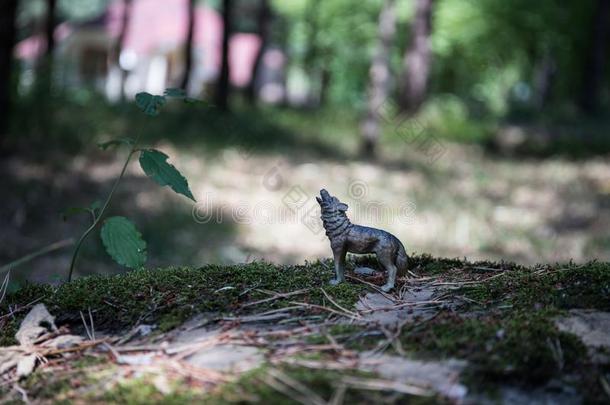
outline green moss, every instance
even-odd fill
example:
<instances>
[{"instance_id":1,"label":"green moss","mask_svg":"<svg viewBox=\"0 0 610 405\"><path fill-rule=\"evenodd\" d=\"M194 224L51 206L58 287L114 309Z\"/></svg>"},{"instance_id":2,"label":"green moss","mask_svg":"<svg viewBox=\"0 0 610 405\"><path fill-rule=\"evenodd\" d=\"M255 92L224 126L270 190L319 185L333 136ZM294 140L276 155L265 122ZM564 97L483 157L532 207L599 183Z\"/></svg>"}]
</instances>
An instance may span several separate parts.
<instances>
[{"instance_id":1,"label":"green moss","mask_svg":"<svg viewBox=\"0 0 610 405\"><path fill-rule=\"evenodd\" d=\"M99 375L95 372L91 371L94 366L105 363L100 358L88 356L81 356L81 357L70 360L69 367L50 374L39 371L35 372L24 381L24 388L30 397L38 400L53 399L53 403L71 403L69 398L73 391L83 386L95 384L98 380ZM112 369L110 365L106 368L106 372Z\"/></svg>"},{"instance_id":2,"label":"green moss","mask_svg":"<svg viewBox=\"0 0 610 405\"><path fill-rule=\"evenodd\" d=\"M506 316L485 314L479 317L463 318L447 313L438 317L433 321L405 332L401 338L405 349L436 358L441 357L455 357L469 360L470 370L477 379L497 382L510 380L523 383L540 383L567 370L574 370L580 366L579 360L585 355L585 348L574 336L559 332L552 323L551 312L541 311L539 312L516 312ZM553 351L558 343L564 356L562 365Z\"/></svg>"},{"instance_id":3,"label":"green moss","mask_svg":"<svg viewBox=\"0 0 610 405\"><path fill-rule=\"evenodd\" d=\"M137 321L155 323L163 330L168 330L195 314L201 312L231 313L240 311L241 304L265 298L270 296L256 290L266 290L278 292L289 292L302 289L310 289L307 293L289 298L297 301L323 304L326 299L321 291L320 286L341 305L353 306L364 287L359 284L346 283L332 287L327 283L332 277L329 265L319 262L298 266L278 266L263 262L254 262L249 264L230 266L209 265L198 269L184 268L142 269L115 276L97 276L85 277L55 288L48 285L27 285L19 291L8 296L0 310L7 313L9 304L15 308L41 298L52 314L58 316L58 321L73 321L80 323L79 311L92 310L96 327L100 329L122 328L131 325ZM248 312L259 312L266 309L290 304L286 298L248 307ZM3 343L11 343L18 322L7 322L0 337ZM18 317L23 317L27 311L20 311Z\"/></svg>"},{"instance_id":4,"label":"green moss","mask_svg":"<svg viewBox=\"0 0 610 405\"><path fill-rule=\"evenodd\" d=\"M412 255L409 259L409 267L426 275L433 275L445 273L454 268L459 268L463 266L464 262L458 259L445 259L435 258L427 254L423 254L421 255Z\"/></svg>"},{"instance_id":5,"label":"green moss","mask_svg":"<svg viewBox=\"0 0 610 405\"><path fill-rule=\"evenodd\" d=\"M186 381L175 382L169 386L170 392L164 393L159 391L151 381L149 381L149 377L143 377L122 381L111 388L102 392L95 392L90 394L88 399L91 401L108 404L166 404L175 405L191 403L201 403L205 401L207 396L204 390L189 387Z\"/></svg>"},{"instance_id":6,"label":"green moss","mask_svg":"<svg viewBox=\"0 0 610 405\"><path fill-rule=\"evenodd\" d=\"M278 391L265 382L269 380L268 367L262 367L252 372L245 374L237 381L223 386L210 397L206 399L206 404L247 403L276 404L299 404L295 400ZM342 378L349 375L359 377L376 377L368 373L354 372L321 370L299 367L280 367L279 371L285 375L303 385L326 401L330 400L340 384ZM391 404L444 404L443 400L436 397L414 397L394 392L370 391L352 388L347 388L343 403L352 404L386 403Z\"/></svg>"},{"instance_id":7,"label":"green moss","mask_svg":"<svg viewBox=\"0 0 610 405\"><path fill-rule=\"evenodd\" d=\"M572 263L554 266L540 266L532 268L520 268L516 270L506 272L490 281L476 286L464 288L463 294L484 304L509 304L516 308L551 307L558 309L583 308L606 310L610 310L610 263L591 262L580 265L576 265Z\"/></svg>"}]
</instances>

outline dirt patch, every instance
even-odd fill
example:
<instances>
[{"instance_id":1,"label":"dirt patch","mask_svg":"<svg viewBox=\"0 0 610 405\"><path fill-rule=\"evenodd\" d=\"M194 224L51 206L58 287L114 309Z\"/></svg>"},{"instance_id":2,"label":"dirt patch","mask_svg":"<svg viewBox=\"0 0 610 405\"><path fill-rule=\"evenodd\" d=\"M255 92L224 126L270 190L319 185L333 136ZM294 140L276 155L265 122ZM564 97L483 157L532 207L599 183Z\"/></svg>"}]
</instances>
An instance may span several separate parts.
<instances>
[{"instance_id":1,"label":"dirt patch","mask_svg":"<svg viewBox=\"0 0 610 405\"><path fill-rule=\"evenodd\" d=\"M570 310L569 315L555 319L555 324L559 330L572 334L577 336L588 349L590 355L593 360L599 363L610 363L610 312L605 312L589 310Z\"/></svg>"}]
</instances>

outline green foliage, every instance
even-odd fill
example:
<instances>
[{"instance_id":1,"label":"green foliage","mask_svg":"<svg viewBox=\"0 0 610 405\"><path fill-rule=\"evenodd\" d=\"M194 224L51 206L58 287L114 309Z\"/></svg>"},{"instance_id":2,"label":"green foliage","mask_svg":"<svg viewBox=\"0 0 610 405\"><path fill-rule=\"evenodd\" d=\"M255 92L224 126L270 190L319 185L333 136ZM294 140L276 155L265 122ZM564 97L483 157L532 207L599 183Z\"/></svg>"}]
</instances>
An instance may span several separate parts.
<instances>
[{"instance_id":1,"label":"green foliage","mask_svg":"<svg viewBox=\"0 0 610 405\"><path fill-rule=\"evenodd\" d=\"M130 138L119 138L111 140L104 142L98 143L98 147L103 150L105 150L112 146L118 146L122 145L133 146L134 142L134 140Z\"/></svg>"},{"instance_id":2,"label":"green foliage","mask_svg":"<svg viewBox=\"0 0 610 405\"><path fill-rule=\"evenodd\" d=\"M101 230L101 238L108 253L117 263L130 268L138 268L143 266L146 260L146 243L142 238L142 236L133 223L126 218L117 216L106 219Z\"/></svg>"},{"instance_id":3,"label":"green foliage","mask_svg":"<svg viewBox=\"0 0 610 405\"><path fill-rule=\"evenodd\" d=\"M178 88L167 88L164 93L165 96L168 97L180 98L184 99L186 96L186 92L184 89Z\"/></svg>"},{"instance_id":4,"label":"green foliage","mask_svg":"<svg viewBox=\"0 0 610 405\"><path fill-rule=\"evenodd\" d=\"M101 236L107 251L112 258L120 264L132 268L142 267L146 259L146 244L141 235L130 221L123 217L114 217L107 220L102 229ZM141 150L140 159L140 165L147 175L162 186L169 185L175 192L182 194L195 201L185 178L171 164L167 163L168 156L155 149ZM110 146L125 144L131 148L121 171L103 205L84 209L72 208L70 212L86 211L92 213L92 223L78 240L71 262L68 275L68 281L71 280L81 246L91 232L96 229L110 204L117 188L124 175L131 158L138 150L137 146L142 133L134 140L127 138L119 138L102 143L97 146L105 150ZM136 104L147 116L157 116L166 101L164 96L152 95L148 93L137 93L136 98ZM168 89L165 93L172 97L179 98L184 98L184 92L174 89Z\"/></svg>"},{"instance_id":5,"label":"green foliage","mask_svg":"<svg viewBox=\"0 0 610 405\"><path fill-rule=\"evenodd\" d=\"M142 92L137 94L135 98L137 106L146 114L150 116L155 116L159 115L161 107L166 103L165 97L156 95L152 95L146 92Z\"/></svg>"},{"instance_id":6,"label":"green foliage","mask_svg":"<svg viewBox=\"0 0 610 405\"><path fill-rule=\"evenodd\" d=\"M194 201L196 201L189 188L187 180L184 177L175 167L167 162L168 156L162 152L155 149L147 149L141 151L139 162L145 174L161 186L170 186L176 193L181 194Z\"/></svg>"}]
</instances>

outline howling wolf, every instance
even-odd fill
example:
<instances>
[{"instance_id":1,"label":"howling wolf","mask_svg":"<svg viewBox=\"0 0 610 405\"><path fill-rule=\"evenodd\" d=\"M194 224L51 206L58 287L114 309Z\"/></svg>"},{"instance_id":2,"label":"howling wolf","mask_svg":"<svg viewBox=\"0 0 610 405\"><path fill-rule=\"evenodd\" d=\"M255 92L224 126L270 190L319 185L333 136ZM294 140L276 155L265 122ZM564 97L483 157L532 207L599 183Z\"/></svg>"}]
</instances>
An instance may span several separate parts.
<instances>
[{"instance_id":1,"label":"howling wolf","mask_svg":"<svg viewBox=\"0 0 610 405\"><path fill-rule=\"evenodd\" d=\"M397 272L401 275L406 274L408 257L402 244L394 235L382 230L352 224L345 213L348 208L347 204L341 202L335 197L330 195L326 190L322 189L319 197L315 197L321 208L321 218L333 251L336 277L330 284L334 285L344 281L344 268L346 253L375 253L378 260L388 273L387 283L381 288L385 292L394 289Z\"/></svg>"}]
</instances>

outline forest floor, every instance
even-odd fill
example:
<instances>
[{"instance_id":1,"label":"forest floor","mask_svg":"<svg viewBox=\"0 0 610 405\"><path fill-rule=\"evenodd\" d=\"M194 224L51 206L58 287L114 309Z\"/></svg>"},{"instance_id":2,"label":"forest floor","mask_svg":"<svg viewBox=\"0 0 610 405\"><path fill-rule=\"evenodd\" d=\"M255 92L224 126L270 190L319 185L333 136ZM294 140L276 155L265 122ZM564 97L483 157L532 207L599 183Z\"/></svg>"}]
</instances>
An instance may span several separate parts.
<instances>
[{"instance_id":1,"label":"forest floor","mask_svg":"<svg viewBox=\"0 0 610 405\"><path fill-rule=\"evenodd\" d=\"M249 110L225 117L213 113L185 114L170 111L152 124L137 122L138 113L133 111L135 126L146 133L143 145L159 148L170 156L170 162L184 173L197 200L197 204L158 187L147 178L134 160L111 206L110 215L123 215L132 219L148 243L149 266L198 266L203 263L230 264L259 260L290 264L327 257L331 254L319 220L319 209L313 197L324 187L349 205L348 216L356 223L387 229L401 239L409 252L426 252L439 257L467 257L473 260L508 260L523 264L550 263L561 261L610 260L610 162L602 155L583 159L557 154L542 156L494 151L481 144L458 144L443 138L430 138L438 142L434 155L415 142L409 143L388 132L380 144L377 162L358 159L357 117L308 114L273 110L268 113ZM89 218L84 215L63 219L61 213L69 207L86 206L106 196L125 158L125 150L98 150L94 144L130 132L127 120L114 116L99 120L101 128L88 144L72 154L50 148L37 157L35 149L0 161L0 172L5 180L0 212L0 263L6 264L53 242L76 238L88 225ZM62 249L14 272L12 281L56 282L63 279L71 257L71 249ZM93 234L84 247L77 274L110 274L122 271L109 260L99 239ZM513 128L502 130L513 135L526 131ZM83 118L90 117L91 110L82 111Z\"/></svg>"},{"instance_id":2,"label":"forest floor","mask_svg":"<svg viewBox=\"0 0 610 405\"><path fill-rule=\"evenodd\" d=\"M365 403L608 403L610 388L610 265L602 263L521 266L504 262L472 262L417 256L411 258L408 277L401 278L396 291L388 295L379 291L384 274L358 275L352 271L364 267L380 270L374 258L350 258L348 283L330 287L332 261L327 260L293 266L254 262L241 265L139 270L116 276L88 276L58 287L32 284L6 297L0 306L0 374L0 401L46 403L183 403L187 401L222 404L235 402L324 404Z\"/></svg>"}]
</instances>

